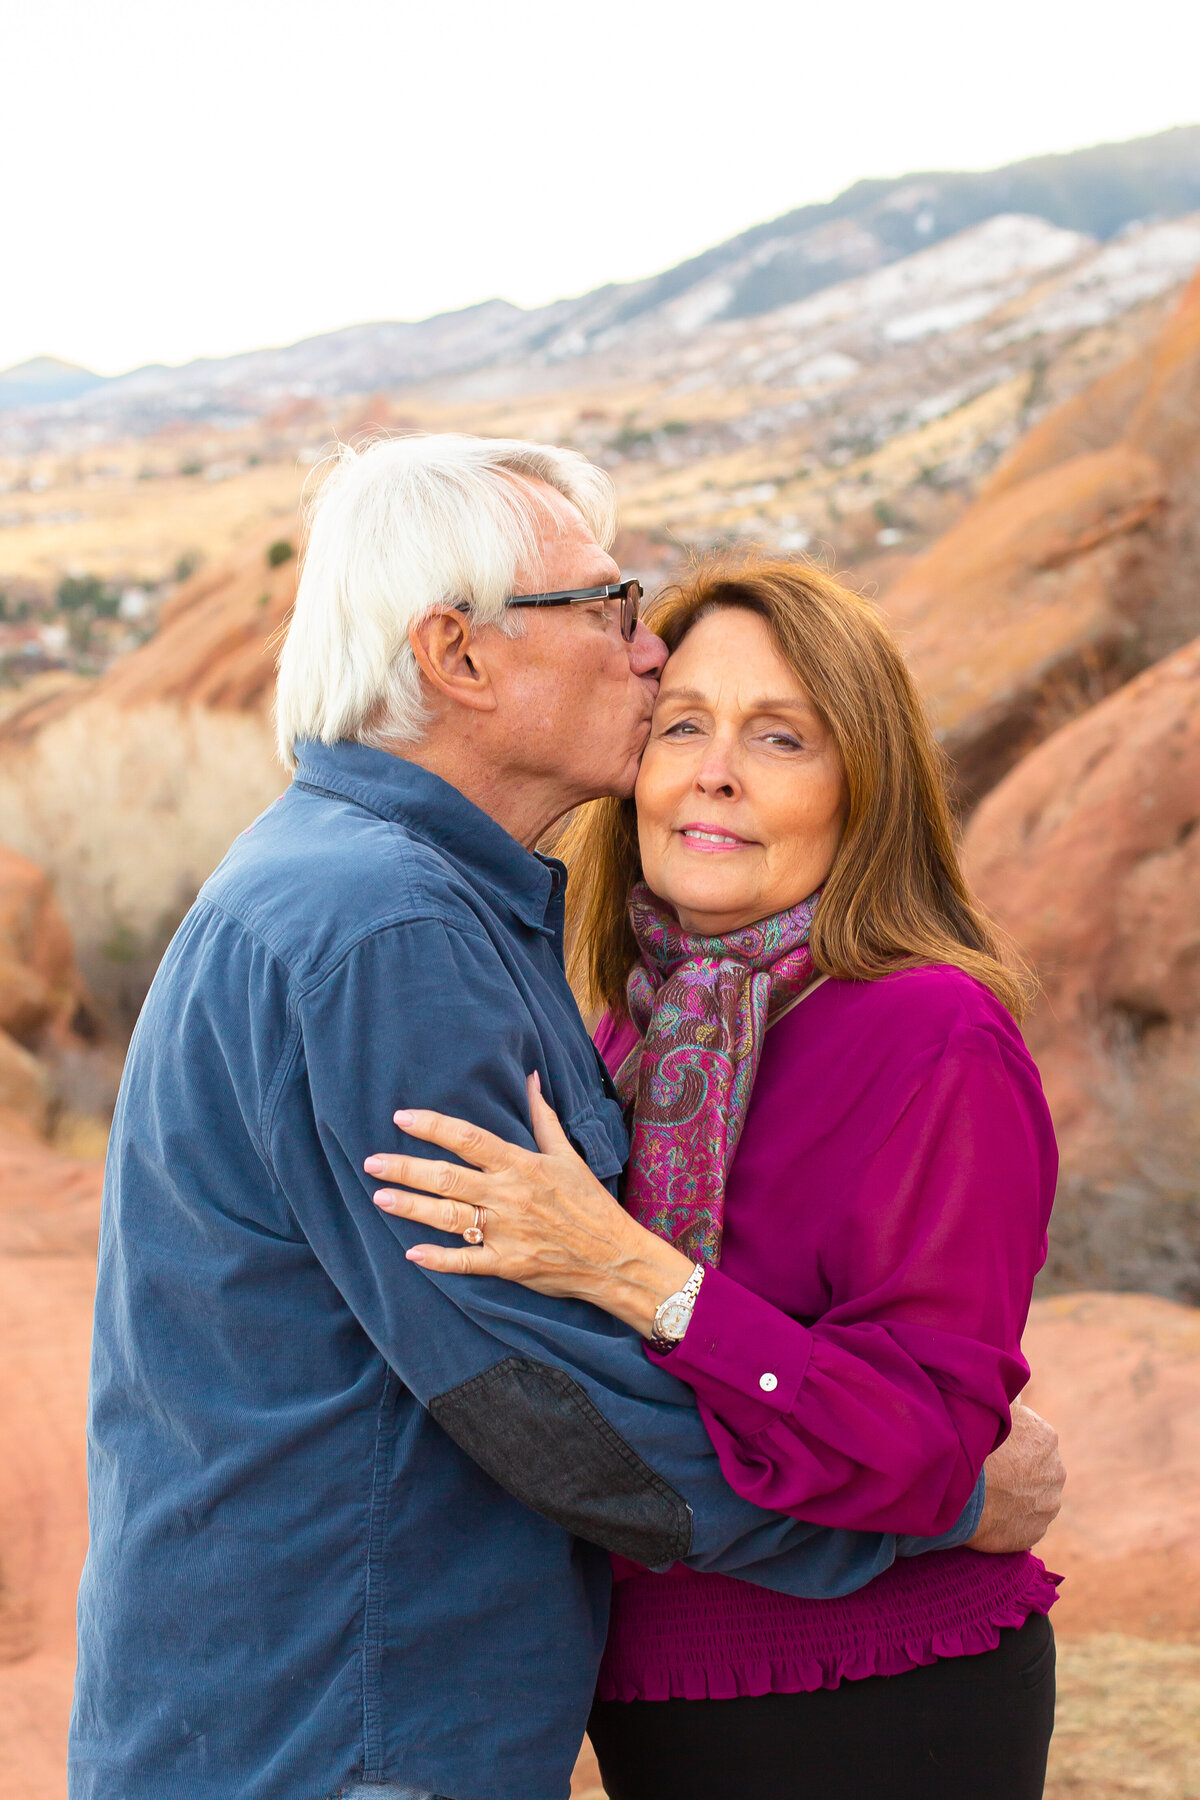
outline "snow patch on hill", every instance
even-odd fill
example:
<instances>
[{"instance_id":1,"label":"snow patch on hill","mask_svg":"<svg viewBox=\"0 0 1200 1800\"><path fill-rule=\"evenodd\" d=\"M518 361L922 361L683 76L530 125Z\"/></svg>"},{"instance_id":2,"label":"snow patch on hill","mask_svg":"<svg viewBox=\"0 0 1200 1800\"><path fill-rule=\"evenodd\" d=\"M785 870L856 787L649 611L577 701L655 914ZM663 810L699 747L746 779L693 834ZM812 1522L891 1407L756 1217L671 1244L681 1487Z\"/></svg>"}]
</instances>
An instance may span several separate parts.
<instances>
[{"instance_id":1,"label":"snow patch on hill","mask_svg":"<svg viewBox=\"0 0 1200 1800\"><path fill-rule=\"evenodd\" d=\"M1069 280L1028 311L1024 317L993 336L989 343L997 347L1042 333L1086 329L1106 322L1135 305L1156 297L1187 277L1200 261L1200 214L1183 219L1129 230L1117 240L1099 249Z\"/></svg>"}]
</instances>

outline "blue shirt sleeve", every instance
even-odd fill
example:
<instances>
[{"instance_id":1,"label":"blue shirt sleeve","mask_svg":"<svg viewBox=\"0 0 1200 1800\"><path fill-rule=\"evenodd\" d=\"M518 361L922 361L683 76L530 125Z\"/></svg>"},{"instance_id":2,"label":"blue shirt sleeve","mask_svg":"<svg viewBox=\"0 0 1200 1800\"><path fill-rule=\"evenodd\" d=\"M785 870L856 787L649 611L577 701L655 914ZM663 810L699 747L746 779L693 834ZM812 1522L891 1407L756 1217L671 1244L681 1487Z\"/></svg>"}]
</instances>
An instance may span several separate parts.
<instances>
[{"instance_id":1,"label":"blue shirt sleeve","mask_svg":"<svg viewBox=\"0 0 1200 1800\"><path fill-rule=\"evenodd\" d=\"M648 1361L637 1333L587 1303L545 1297L495 1278L439 1276L404 1260L404 1250L431 1232L375 1209L362 1160L373 1151L396 1149L432 1157L443 1152L401 1137L391 1118L397 1106L436 1107L532 1148L525 1080L541 1060L538 1037L513 978L489 939L430 918L372 932L294 1001L298 1029L265 1111L262 1136L275 1178L321 1262L361 1325L398 1375L462 1448L520 1500L583 1537L657 1568L682 1560L795 1594L826 1597L854 1590L888 1566L898 1550L893 1536L817 1528L758 1508L735 1494L726 1483L688 1387ZM970 1536L979 1507L967 1507L961 1537Z\"/></svg>"}]
</instances>

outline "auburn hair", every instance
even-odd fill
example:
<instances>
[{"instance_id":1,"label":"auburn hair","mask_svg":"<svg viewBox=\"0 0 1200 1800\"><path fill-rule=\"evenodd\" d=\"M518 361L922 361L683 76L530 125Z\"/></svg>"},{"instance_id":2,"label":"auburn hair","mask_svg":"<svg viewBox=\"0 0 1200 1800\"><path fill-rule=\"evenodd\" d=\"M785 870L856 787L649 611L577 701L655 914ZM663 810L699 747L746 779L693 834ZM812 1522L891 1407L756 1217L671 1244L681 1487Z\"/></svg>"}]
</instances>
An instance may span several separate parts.
<instances>
[{"instance_id":1,"label":"auburn hair","mask_svg":"<svg viewBox=\"0 0 1200 1800\"><path fill-rule=\"evenodd\" d=\"M698 620L725 606L744 607L762 616L777 649L828 726L841 758L849 796L845 829L812 926L810 944L817 972L842 979L870 982L896 970L936 964L954 965L982 983L1020 1020L1034 995L1033 977L970 894L961 870L944 757L896 641L876 605L800 559L754 553L749 555L711 554L656 598L646 620L673 652ZM625 982L638 954L628 915L629 892L642 877L634 800L606 798L582 806L572 815L554 849L568 864L568 969L584 1009L626 1014Z\"/></svg>"}]
</instances>

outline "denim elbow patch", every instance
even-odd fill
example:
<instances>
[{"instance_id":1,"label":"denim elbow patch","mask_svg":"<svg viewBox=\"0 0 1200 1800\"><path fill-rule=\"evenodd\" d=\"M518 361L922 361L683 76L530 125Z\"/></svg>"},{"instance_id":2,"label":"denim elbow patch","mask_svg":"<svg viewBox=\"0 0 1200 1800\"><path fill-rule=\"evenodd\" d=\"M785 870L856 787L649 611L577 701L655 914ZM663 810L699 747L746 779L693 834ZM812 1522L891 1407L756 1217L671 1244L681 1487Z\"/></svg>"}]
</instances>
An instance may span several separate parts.
<instances>
[{"instance_id":1,"label":"denim elbow patch","mask_svg":"<svg viewBox=\"0 0 1200 1800\"><path fill-rule=\"evenodd\" d=\"M573 1534L649 1568L662 1568L688 1555L692 1539L692 1512L682 1497L627 1444L589 1398L581 1384L563 1370L525 1357L511 1356L429 1402L429 1411L444 1431L508 1493Z\"/></svg>"}]
</instances>

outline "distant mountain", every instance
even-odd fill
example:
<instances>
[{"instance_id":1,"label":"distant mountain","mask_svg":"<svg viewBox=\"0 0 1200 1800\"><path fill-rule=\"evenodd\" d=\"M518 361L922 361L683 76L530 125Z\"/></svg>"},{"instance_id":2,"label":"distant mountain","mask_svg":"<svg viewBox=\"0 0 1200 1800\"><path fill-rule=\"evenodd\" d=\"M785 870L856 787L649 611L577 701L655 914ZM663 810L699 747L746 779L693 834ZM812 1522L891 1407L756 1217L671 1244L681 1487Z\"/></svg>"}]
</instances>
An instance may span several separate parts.
<instances>
[{"instance_id":1,"label":"distant mountain","mask_svg":"<svg viewBox=\"0 0 1200 1800\"><path fill-rule=\"evenodd\" d=\"M1104 241L1135 221L1177 217L1200 209L1200 125L1178 127L1146 138L1030 159L989 172L920 172L893 179L858 181L829 203L802 207L751 229L645 283L636 300L637 311L655 307L723 271L734 276L722 317L749 317L805 296L866 268L904 257L997 214L1029 214Z\"/></svg>"},{"instance_id":2,"label":"distant mountain","mask_svg":"<svg viewBox=\"0 0 1200 1800\"><path fill-rule=\"evenodd\" d=\"M104 378L83 367L48 356L39 356L0 372L0 410L38 406L74 400L106 383Z\"/></svg>"},{"instance_id":3,"label":"distant mountain","mask_svg":"<svg viewBox=\"0 0 1200 1800\"><path fill-rule=\"evenodd\" d=\"M992 171L919 173L895 179L858 181L830 203L805 206L751 229L658 275L526 311L498 298L416 323L382 322L352 326L287 346L169 368L153 365L104 382L79 370L77 387L0 401L6 407L52 407L55 419L100 421L122 431L151 431L180 417L234 425L246 422L293 395L333 397L510 370L504 389L537 375L583 358L664 355L669 373L670 350L712 328L751 323L835 288L844 289L893 263L906 262L951 238L963 238L993 219L1022 218L1054 228L1060 248L1081 255L1135 227L1176 219L1200 211L1200 124L1133 141L1031 159ZM894 285L896 304L904 306L903 282ZM1187 271L1163 273L1161 287Z\"/></svg>"}]
</instances>

